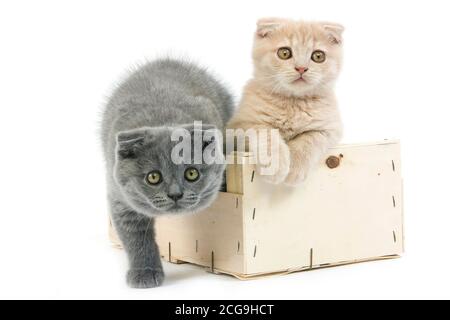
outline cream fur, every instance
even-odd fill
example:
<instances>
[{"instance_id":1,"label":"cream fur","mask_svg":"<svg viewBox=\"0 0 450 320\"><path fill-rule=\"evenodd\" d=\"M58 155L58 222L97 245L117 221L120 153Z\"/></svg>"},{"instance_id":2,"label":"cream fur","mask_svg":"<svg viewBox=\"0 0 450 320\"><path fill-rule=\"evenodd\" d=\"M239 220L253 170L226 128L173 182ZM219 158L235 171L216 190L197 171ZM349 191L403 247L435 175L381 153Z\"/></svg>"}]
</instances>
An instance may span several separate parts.
<instances>
[{"instance_id":1,"label":"cream fur","mask_svg":"<svg viewBox=\"0 0 450 320\"><path fill-rule=\"evenodd\" d=\"M245 130L252 128L278 129L284 141L279 151L280 165L275 175L265 177L269 182L278 183L284 182L289 185L296 185L302 182L310 171L326 153L328 149L338 143L342 134L342 125L333 88L341 67L343 27L335 23L301 22L271 18L258 21L258 27L255 35L253 55L254 67L254 76L245 87L238 111L229 123L228 128L241 128ZM276 55L280 47L288 47L292 49L293 57L288 60L282 60ZM326 54L326 62L319 64L310 59L314 50L323 50ZM309 69L303 76L305 81L296 81L300 74L294 68L301 66ZM261 141L259 147L266 148L270 141ZM262 166L258 166L259 172Z\"/></svg>"}]
</instances>

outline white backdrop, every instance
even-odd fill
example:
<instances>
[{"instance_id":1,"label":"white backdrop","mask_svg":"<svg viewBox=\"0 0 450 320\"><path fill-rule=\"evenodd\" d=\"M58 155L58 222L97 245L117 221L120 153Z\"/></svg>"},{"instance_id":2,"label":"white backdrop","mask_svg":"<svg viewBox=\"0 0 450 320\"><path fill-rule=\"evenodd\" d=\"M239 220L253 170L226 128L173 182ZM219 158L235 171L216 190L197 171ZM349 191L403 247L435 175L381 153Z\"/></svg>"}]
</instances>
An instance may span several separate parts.
<instances>
[{"instance_id":1,"label":"white backdrop","mask_svg":"<svg viewBox=\"0 0 450 320\"><path fill-rule=\"evenodd\" d=\"M264 1L41 1L2 1L0 5L0 198L0 298L135 298L139 299L184 298L449 298L450 228L449 184L450 178L449 127L450 26L448 1L327 1ZM251 46L256 19L266 16L273 16L336 21L345 25L345 64L337 89L345 126L345 142L363 142L397 137L402 143L407 251L402 259L341 267L241 283L229 277L212 275L192 266L166 266L167 282L163 288L140 291L127 289L124 279L126 263L124 253L110 248L107 238L104 171L98 136L100 110L115 81L134 63L162 55L188 56L208 66L225 80L238 98L242 87L251 75Z\"/></svg>"}]
</instances>

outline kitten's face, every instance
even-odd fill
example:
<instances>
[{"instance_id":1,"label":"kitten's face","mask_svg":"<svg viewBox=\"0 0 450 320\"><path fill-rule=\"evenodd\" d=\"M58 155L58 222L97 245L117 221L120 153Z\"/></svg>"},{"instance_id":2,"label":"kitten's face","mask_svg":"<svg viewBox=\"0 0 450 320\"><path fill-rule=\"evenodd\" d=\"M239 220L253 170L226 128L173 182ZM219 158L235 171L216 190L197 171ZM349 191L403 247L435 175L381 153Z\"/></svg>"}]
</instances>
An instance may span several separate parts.
<instances>
[{"instance_id":1,"label":"kitten's face","mask_svg":"<svg viewBox=\"0 0 450 320\"><path fill-rule=\"evenodd\" d=\"M333 86L340 70L342 51L341 46L343 27L337 24L296 22L288 20L274 19L263 19L258 22L258 29L256 35L253 54L256 80L272 92L290 96L296 96L313 95Z\"/></svg>"},{"instance_id":2,"label":"kitten's face","mask_svg":"<svg viewBox=\"0 0 450 320\"><path fill-rule=\"evenodd\" d=\"M172 148L178 142L172 142L170 138L172 129L164 128L145 128L119 133L116 155L116 164L114 170L114 178L129 205L139 212L151 216L163 214L179 214L196 212L210 205L216 197L221 186L225 164L181 164L177 165L172 162L171 156Z\"/></svg>"}]
</instances>

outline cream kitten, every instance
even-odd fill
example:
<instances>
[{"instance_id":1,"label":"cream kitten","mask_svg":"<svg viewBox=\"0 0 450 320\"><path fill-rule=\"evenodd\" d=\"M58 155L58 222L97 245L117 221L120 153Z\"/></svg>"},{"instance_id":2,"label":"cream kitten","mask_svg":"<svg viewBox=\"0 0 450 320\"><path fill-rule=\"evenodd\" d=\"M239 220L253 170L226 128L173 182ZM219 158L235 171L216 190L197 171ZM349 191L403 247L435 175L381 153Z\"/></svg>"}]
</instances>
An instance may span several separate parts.
<instances>
[{"instance_id":1,"label":"cream kitten","mask_svg":"<svg viewBox=\"0 0 450 320\"><path fill-rule=\"evenodd\" d=\"M253 50L254 76L245 87L239 109L228 125L229 128L256 129L278 129L282 139L279 151L279 166L275 175L264 176L271 184L284 182L289 185L297 185L305 179L308 173L325 155L328 149L339 142L342 132L342 127L333 88L341 67L343 26L332 23L313 23L271 18L258 21ZM258 142L258 148L269 148L270 139ZM260 174L264 165L259 164L257 167Z\"/></svg>"}]
</instances>

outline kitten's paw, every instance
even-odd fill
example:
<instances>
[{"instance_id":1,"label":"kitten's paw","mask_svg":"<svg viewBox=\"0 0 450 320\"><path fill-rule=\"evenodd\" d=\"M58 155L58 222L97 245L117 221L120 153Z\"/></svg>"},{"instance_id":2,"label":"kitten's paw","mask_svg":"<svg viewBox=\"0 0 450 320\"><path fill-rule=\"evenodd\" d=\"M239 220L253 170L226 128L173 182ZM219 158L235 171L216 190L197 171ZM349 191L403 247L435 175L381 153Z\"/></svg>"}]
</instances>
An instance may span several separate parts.
<instances>
[{"instance_id":1,"label":"kitten's paw","mask_svg":"<svg viewBox=\"0 0 450 320\"><path fill-rule=\"evenodd\" d=\"M291 186L298 186L303 183L306 179L307 178L307 174L306 170L300 169L291 169L284 182L286 185Z\"/></svg>"},{"instance_id":2,"label":"kitten's paw","mask_svg":"<svg viewBox=\"0 0 450 320\"><path fill-rule=\"evenodd\" d=\"M152 288L156 287L161 286L164 280L164 274L163 270L147 269L130 269L127 274L127 283L130 287L135 288Z\"/></svg>"},{"instance_id":3,"label":"kitten's paw","mask_svg":"<svg viewBox=\"0 0 450 320\"><path fill-rule=\"evenodd\" d=\"M290 162L290 154L289 147L284 143L280 144L278 161L272 162L271 161L271 165L262 165L258 164L256 167L258 173L264 181L273 184L279 184L283 182L289 174Z\"/></svg>"}]
</instances>

